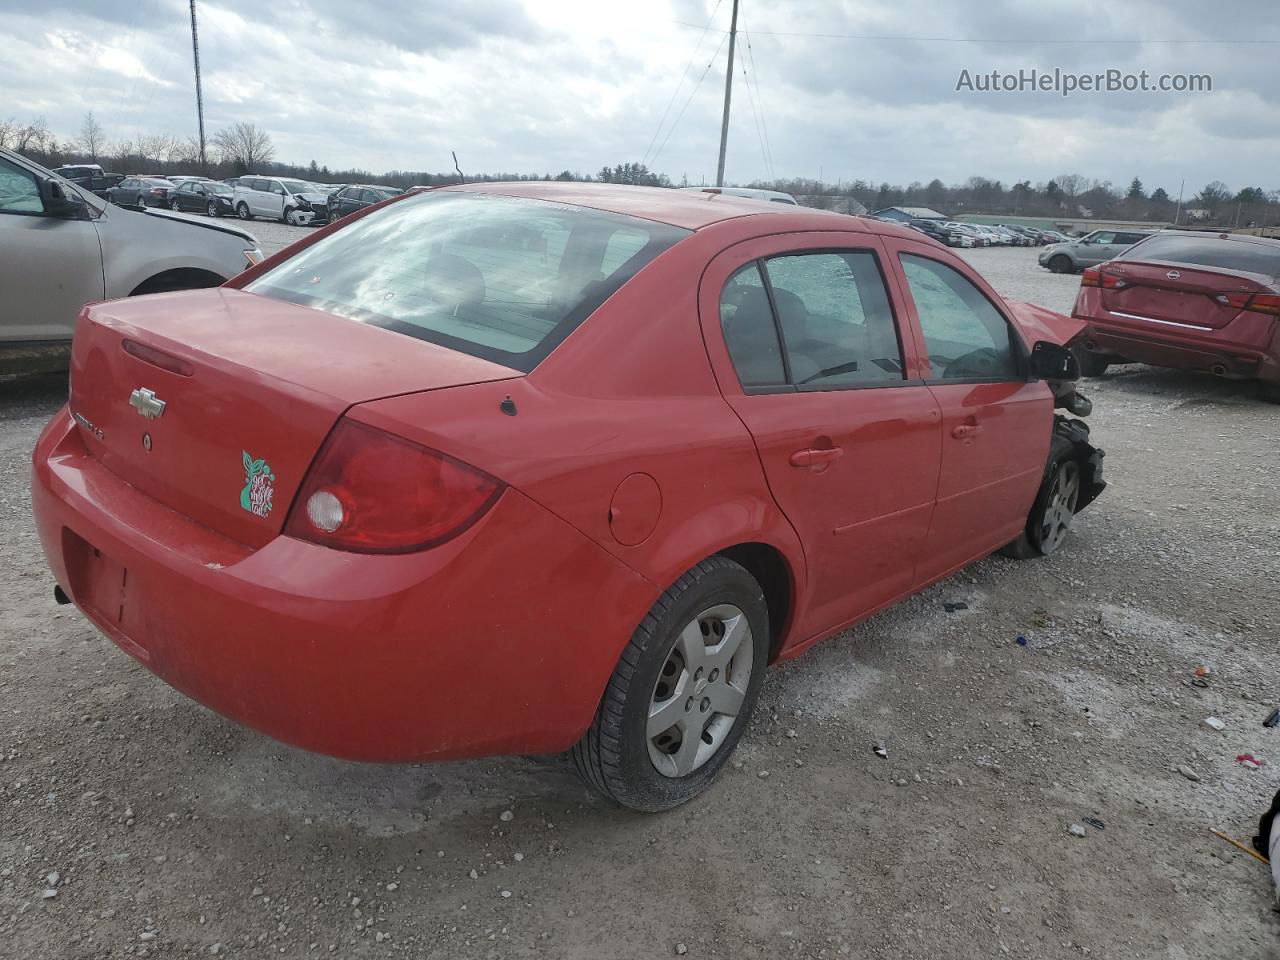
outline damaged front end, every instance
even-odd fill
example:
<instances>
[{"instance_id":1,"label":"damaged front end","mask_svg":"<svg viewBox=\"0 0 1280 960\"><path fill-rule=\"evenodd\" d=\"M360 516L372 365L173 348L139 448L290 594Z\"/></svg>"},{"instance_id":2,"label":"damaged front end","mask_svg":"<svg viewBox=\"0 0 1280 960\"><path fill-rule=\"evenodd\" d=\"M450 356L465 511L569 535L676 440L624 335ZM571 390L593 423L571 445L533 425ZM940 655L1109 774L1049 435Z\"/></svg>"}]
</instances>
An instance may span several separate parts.
<instances>
[{"instance_id":1,"label":"damaged front end","mask_svg":"<svg viewBox=\"0 0 1280 960\"><path fill-rule=\"evenodd\" d=\"M1085 326L1081 321L1032 304L1018 301L1007 301L1016 322L1029 342L1035 344L1031 359L1033 371L1043 378L1053 393L1055 410L1065 410L1070 416L1055 414L1054 435L1071 444L1081 470L1081 486L1076 507L1076 513L1097 498L1106 485L1103 475L1103 460L1106 453L1091 443L1089 426L1080 419L1092 413L1093 403L1077 390L1078 364L1068 348L1083 334Z\"/></svg>"}]
</instances>

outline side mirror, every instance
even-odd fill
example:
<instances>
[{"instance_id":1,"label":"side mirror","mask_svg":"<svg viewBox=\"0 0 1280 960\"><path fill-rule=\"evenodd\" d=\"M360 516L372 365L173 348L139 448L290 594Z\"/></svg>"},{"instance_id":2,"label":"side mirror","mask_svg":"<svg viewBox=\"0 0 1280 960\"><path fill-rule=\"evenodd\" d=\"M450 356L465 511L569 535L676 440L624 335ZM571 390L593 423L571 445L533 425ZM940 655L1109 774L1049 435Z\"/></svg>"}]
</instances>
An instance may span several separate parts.
<instances>
[{"instance_id":1,"label":"side mirror","mask_svg":"<svg viewBox=\"0 0 1280 960\"><path fill-rule=\"evenodd\" d=\"M45 213L51 216L68 219L77 219L84 215L86 208L85 202L79 193L53 178L46 178L40 181L39 190Z\"/></svg>"},{"instance_id":2,"label":"side mirror","mask_svg":"<svg viewBox=\"0 0 1280 960\"><path fill-rule=\"evenodd\" d=\"M1033 377L1045 380L1074 381L1079 379L1080 373L1077 360L1073 351L1062 345L1046 341L1039 341L1033 347L1030 358L1030 368Z\"/></svg>"}]
</instances>

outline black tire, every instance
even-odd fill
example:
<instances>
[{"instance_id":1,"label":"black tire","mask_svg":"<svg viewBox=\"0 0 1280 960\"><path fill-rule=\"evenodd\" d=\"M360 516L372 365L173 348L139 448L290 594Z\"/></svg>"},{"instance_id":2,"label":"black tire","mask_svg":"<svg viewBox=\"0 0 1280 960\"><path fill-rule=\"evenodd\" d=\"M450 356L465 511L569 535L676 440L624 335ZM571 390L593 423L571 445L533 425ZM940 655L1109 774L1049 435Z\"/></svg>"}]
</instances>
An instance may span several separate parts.
<instances>
[{"instance_id":1,"label":"black tire","mask_svg":"<svg viewBox=\"0 0 1280 960\"><path fill-rule=\"evenodd\" d=\"M1092 352L1079 345L1071 349L1076 358L1081 376L1093 378L1103 376L1112 361L1105 355Z\"/></svg>"},{"instance_id":2,"label":"black tire","mask_svg":"<svg viewBox=\"0 0 1280 960\"><path fill-rule=\"evenodd\" d=\"M752 714L766 668L769 648L769 617L761 587L746 569L725 557L716 556L706 559L680 577L657 601L633 634L608 683L591 726L571 751L578 773L590 788L624 807L643 812L667 810L688 801L710 785L735 748ZM648 726L650 705L659 691L659 681L668 674L681 632L717 605L734 605L744 614L751 631L751 668L738 714L709 758L684 776L665 776L651 759ZM676 690L671 699L685 699L685 692Z\"/></svg>"},{"instance_id":3,"label":"black tire","mask_svg":"<svg viewBox=\"0 0 1280 960\"><path fill-rule=\"evenodd\" d=\"M1057 497L1064 479L1074 476L1074 492L1065 505L1072 516L1078 508L1083 475L1073 444L1062 436L1054 435L1044 477L1021 535L999 551L1005 557L1021 560L1049 555L1056 551L1069 535L1069 518L1066 527L1060 530L1056 526L1061 519Z\"/></svg>"},{"instance_id":4,"label":"black tire","mask_svg":"<svg viewBox=\"0 0 1280 960\"><path fill-rule=\"evenodd\" d=\"M246 203L242 201L236 207L236 213L239 219L246 221L253 219Z\"/></svg>"},{"instance_id":5,"label":"black tire","mask_svg":"<svg viewBox=\"0 0 1280 960\"><path fill-rule=\"evenodd\" d=\"M212 201L207 204L207 215L211 218L218 218L220 214L219 208L217 203Z\"/></svg>"},{"instance_id":6,"label":"black tire","mask_svg":"<svg viewBox=\"0 0 1280 960\"><path fill-rule=\"evenodd\" d=\"M180 212L180 207L179 202L176 198L169 201L169 207L172 211L176 212Z\"/></svg>"},{"instance_id":7,"label":"black tire","mask_svg":"<svg viewBox=\"0 0 1280 960\"><path fill-rule=\"evenodd\" d=\"M1061 274L1073 273L1075 270L1074 266L1070 258L1063 254L1056 254L1050 258L1047 264L1051 272Z\"/></svg>"}]
</instances>

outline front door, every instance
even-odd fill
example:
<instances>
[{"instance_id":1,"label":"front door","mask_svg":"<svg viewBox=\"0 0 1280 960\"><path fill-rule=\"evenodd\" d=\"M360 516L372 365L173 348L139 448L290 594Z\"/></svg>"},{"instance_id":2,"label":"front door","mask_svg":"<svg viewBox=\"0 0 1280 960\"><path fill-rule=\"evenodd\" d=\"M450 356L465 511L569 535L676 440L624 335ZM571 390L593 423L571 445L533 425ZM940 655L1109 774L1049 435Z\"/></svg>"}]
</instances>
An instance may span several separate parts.
<instances>
[{"instance_id":1,"label":"front door","mask_svg":"<svg viewBox=\"0 0 1280 960\"><path fill-rule=\"evenodd\" d=\"M910 590L933 508L940 455L940 413L931 393L915 375L912 339L899 337L899 323L881 266L883 250L876 238L814 232L758 239L738 245L715 259L704 276L700 302L704 332L724 395L753 436L771 492L803 542L809 574L797 635L810 638L869 613Z\"/></svg>"},{"instance_id":2,"label":"front door","mask_svg":"<svg viewBox=\"0 0 1280 960\"><path fill-rule=\"evenodd\" d=\"M52 217L45 214L35 173L0 157L0 289L6 292L5 302L0 307L0 342L18 342L70 340L77 315L84 303L104 297L104 285L98 233L92 221Z\"/></svg>"},{"instance_id":3,"label":"front door","mask_svg":"<svg viewBox=\"0 0 1280 960\"><path fill-rule=\"evenodd\" d=\"M922 355L928 364L927 386L942 410L942 458L936 506L918 572L919 583L932 581L1016 539L1021 534L1043 476L1052 432L1053 397L1045 382L1027 380L1027 350L1015 328L996 305L994 294L980 288L959 262L942 251L909 241L887 241L899 259L910 311L916 315Z\"/></svg>"}]
</instances>

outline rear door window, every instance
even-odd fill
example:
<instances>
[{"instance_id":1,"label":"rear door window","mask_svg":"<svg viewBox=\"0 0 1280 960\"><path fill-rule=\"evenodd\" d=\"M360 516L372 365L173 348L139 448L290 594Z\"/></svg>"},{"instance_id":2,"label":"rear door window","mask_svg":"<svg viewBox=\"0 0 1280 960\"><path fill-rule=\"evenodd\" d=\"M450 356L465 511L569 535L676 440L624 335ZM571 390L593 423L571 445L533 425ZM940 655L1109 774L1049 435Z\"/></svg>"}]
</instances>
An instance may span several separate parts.
<instances>
[{"instance_id":1,"label":"rear door window","mask_svg":"<svg viewBox=\"0 0 1280 960\"><path fill-rule=\"evenodd\" d=\"M904 379L902 355L893 314L875 255L869 251L803 253L767 259L766 270L792 384L801 389L829 389L841 387L883 385Z\"/></svg>"},{"instance_id":2,"label":"rear door window","mask_svg":"<svg viewBox=\"0 0 1280 960\"><path fill-rule=\"evenodd\" d=\"M743 389L784 386L787 381L777 329L762 275L758 264L754 262L735 272L728 280L722 292L719 306L721 326L727 349Z\"/></svg>"},{"instance_id":3,"label":"rear door window","mask_svg":"<svg viewBox=\"0 0 1280 960\"><path fill-rule=\"evenodd\" d=\"M954 268L934 260L910 254L902 254L900 258L925 339L932 380L984 380L1005 381L1022 379L1012 331L1003 316L977 287Z\"/></svg>"}]
</instances>

